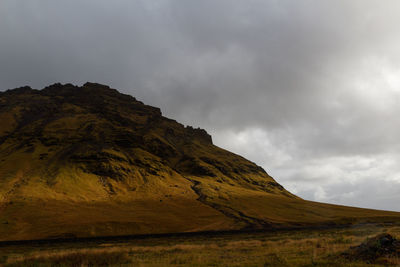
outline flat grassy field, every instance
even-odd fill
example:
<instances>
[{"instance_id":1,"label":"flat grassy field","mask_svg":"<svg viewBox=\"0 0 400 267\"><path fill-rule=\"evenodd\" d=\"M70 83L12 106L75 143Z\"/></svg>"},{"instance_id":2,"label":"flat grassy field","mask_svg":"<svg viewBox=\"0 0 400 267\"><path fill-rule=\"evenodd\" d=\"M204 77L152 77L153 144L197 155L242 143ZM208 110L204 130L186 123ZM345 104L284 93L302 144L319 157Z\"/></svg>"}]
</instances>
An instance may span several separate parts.
<instances>
[{"instance_id":1,"label":"flat grassy field","mask_svg":"<svg viewBox=\"0 0 400 267\"><path fill-rule=\"evenodd\" d=\"M119 238L104 240L88 240L72 242L61 241L25 244L0 244L0 264L4 266L382 266L389 264L400 265L400 258L394 258L381 259L382 264L367 264L366 262L346 260L340 255L351 247L358 245L367 239L381 233L389 233L395 237L400 238L400 225L370 224L343 228L296 230L285 230L266 232L240 233L217 233L209 234L168 236L132 238Z\"/></svg>"}]
</instances>

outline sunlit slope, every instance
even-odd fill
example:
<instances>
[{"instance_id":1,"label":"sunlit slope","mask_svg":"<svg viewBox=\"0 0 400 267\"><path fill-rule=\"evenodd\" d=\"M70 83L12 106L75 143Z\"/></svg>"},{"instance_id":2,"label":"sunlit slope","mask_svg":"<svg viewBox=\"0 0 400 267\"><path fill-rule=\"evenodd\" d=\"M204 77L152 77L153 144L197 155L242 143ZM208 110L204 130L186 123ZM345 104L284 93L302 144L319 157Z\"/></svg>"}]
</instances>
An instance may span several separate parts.
<instances>
[{"instance_id":1,"label":"sunlit slope","mask_svg":"<svg viewBox=\"0 0 400 267\"><path fill-rule=\"evenodd\" d=\"M213 145L210 137L204 130L185 127L173 120L163 117L159 109L145 105L134 98L103 85L88 83L81 87L56 84L39 91L26 87L0 93L0 240L46 238L76 236L96 236L240 229L258 229L274 227L379 221L394 221L400 218L398 213L351 208L304 201L288 192L266 173L262 168L243 158Z\"/></svg>"}]
</instances>

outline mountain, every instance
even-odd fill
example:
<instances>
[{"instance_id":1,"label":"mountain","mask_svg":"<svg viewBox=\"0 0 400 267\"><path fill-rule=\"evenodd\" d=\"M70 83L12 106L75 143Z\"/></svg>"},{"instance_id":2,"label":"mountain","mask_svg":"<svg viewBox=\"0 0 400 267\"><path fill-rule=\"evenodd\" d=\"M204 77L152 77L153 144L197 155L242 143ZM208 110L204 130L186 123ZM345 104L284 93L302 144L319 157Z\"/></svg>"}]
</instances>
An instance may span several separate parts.
<instances>
[{"instance_id":1,"label":"mountain","mask_svg":"<svg viewBox=\"0 0 400 267\"><path fill-rule=\"evenodd\" d=\"M213 145L211 136L204 130L182 125L174 120L162 116L160 109L146 105L132 97L100 84L87 83L80 87L69 84L55 84L40 90L23 87L0 93L0 240L7 240L161 233L250 229L264 229L284 227L341 224L399 220L400 213L353 208L306 201L288 192L260 167L242 157Z\"/></svg>"}]
</instances>

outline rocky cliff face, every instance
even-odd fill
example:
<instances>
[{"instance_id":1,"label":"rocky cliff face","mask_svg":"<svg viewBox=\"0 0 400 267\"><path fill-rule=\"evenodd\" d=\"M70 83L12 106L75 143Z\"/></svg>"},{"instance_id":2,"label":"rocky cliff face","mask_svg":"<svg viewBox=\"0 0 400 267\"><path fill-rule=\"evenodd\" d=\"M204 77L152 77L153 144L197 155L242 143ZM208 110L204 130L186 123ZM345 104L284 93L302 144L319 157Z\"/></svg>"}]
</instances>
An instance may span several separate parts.
<instances>
[{"instance_id":1,"label":"rocky cliff face","mask_svg":"<svg viewBox=\"0 0 400 267\"><path fill-rule=\"evenodd\" d=\"M317 212L310 213L308 219L304 216L313 206L289 193L260 167L244 158L213 145L211 136L204 129L194 129L162 116L160 109L146 105L132 97L100 84L87 83L82 86L55 84L40 90L23 87L0 93L0 239L24 239L69 236L87 236L241 229L245 228L258 229L280 224L307 223L313 220L327 220L326 216Z\"/></svg>"}]
</instances>

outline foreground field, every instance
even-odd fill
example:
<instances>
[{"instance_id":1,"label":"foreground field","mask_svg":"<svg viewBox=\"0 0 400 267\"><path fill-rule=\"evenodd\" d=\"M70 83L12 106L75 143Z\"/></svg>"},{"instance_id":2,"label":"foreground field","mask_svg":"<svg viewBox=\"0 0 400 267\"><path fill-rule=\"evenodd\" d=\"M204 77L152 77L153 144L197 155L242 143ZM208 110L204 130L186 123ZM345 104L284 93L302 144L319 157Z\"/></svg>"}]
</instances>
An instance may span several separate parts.
<instances>
[{"instance_id":1,"label":"foreground field","mask_svg":"<svg viewBox=\"0 0 400 267\"><path fill-rule=\"evenodd\" d=\"M89 241L81 242L57 242L7 245L3 244L0 248L0 260L4 266L367 266L381 266L386 264L400 265L400 259L396 258L381 259L377 264L369 264L365 262L347 260L339 256L345 251L368 238L384 232L400 238L400 225L365 225L350 228L315 230L301 230L249 233L221 233L204 235L159 237Z\"/></svg>"}]
</instances>

